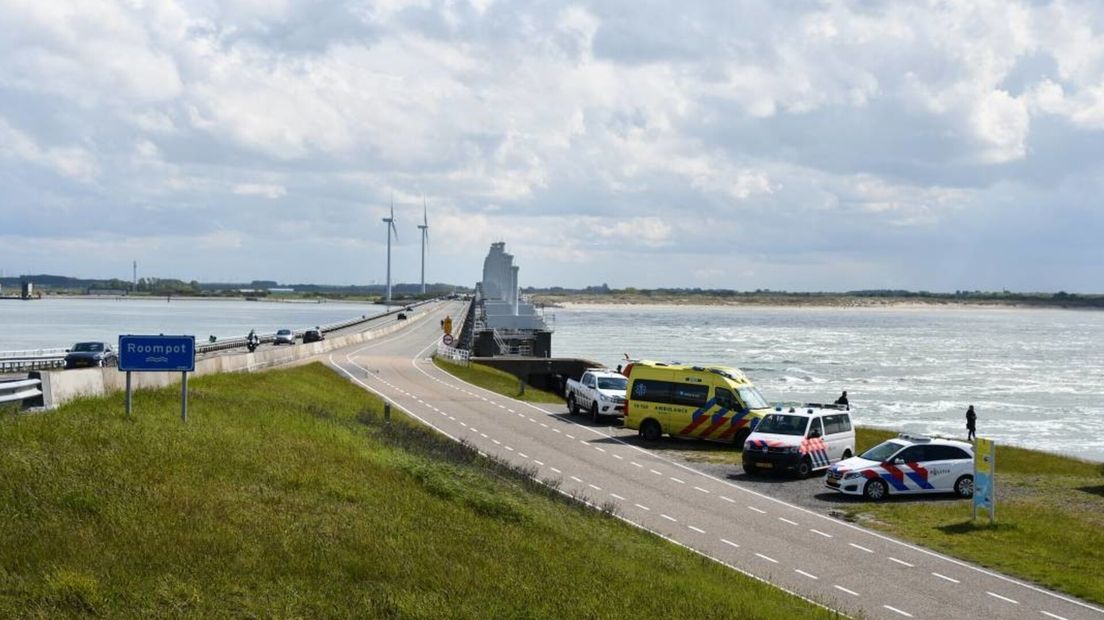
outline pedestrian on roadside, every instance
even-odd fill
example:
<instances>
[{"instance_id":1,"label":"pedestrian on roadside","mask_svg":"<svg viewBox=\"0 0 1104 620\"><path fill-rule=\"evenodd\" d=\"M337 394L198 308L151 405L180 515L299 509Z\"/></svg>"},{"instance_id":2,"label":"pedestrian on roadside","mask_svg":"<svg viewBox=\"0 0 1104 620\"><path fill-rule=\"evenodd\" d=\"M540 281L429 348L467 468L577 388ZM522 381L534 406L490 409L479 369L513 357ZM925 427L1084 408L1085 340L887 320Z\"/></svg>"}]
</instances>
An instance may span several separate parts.
<instances>
[{"instance_id":1,"label":"pedestrian on roadside","mask_svg":"<svg viewBox=\"0 0 1104 620\"><path fill-rule=\"evenodd\" d=\"M966 413L966 427L968 431L968 441L976 439L976 422L977 416L973 405L970 405Z\"/></svg>"},{"instance_id":2,"label":"pedestrian on roadside","mask_svg":"<svg viewBox=\"0 0 1104 620\"><path fill-rule=\"evenodd\" d=\"M839 398L835 402L836 405L841 405L849 409L849 402L846 389Z\"/></svg>"}]
</instances>

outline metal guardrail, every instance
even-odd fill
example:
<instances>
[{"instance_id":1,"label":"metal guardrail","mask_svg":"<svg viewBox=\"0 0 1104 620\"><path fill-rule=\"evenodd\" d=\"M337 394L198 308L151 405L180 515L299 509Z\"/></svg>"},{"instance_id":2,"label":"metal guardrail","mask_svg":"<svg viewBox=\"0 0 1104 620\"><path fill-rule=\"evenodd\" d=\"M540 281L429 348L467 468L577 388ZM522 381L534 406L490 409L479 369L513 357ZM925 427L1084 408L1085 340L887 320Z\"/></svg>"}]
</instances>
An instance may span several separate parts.
<instances>
[{"instance_id":1,"label":"metal guardrail","mask_svg":"<svg viewBox=\"0 0 1104 620\"><path fill-rule=\"evenodd\" d=\"M43 393L41 389L41 380L37 378L30 378L22 380L0 382L0 403L21 402L29 399L41 397Z\"/></svg>"},{"instance_id":2,"label":"metal guardrail","mask_svg":"<svg viewBox=\"0 0 1104 620\"><path fill-rule=\"evenodd\" d=\"M63 348L47 348L42 349L15 351L0 351L0 372L21 372L37 370L60 368L64 366L64 360L67 350Z\"/></svg>"},{"instance_id":3,"label":"metal guardrail","mask_svg":"<svg viewBox=\"0 0 1104 620\"><path fill-rule=\"evenodd\" d=\"M436 356L444 358L465 365L469 364L470 355L470 351L445 345L442 341L438 341Z\"/></svg>"}]
</instances>

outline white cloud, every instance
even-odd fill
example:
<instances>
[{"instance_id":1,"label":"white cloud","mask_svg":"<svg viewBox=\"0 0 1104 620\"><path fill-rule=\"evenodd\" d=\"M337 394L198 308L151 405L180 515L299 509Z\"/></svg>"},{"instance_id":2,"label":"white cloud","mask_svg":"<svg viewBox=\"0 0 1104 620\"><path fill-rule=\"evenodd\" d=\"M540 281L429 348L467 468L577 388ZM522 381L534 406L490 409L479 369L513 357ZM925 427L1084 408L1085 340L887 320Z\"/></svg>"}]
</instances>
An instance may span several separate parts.
<instances>
[{"instance_id":1,"label":"white cloud","mask_svg":"<svg viewBox=\"0 0 1104 620\"><path fill-rule=\"evenodd\" d=\"M232 193L243 196L259 196L271 199L283 198L287 193L286 188L280 185L275 184L255 183L240 183L233 186Z\"/></svg>"}]
</instances>

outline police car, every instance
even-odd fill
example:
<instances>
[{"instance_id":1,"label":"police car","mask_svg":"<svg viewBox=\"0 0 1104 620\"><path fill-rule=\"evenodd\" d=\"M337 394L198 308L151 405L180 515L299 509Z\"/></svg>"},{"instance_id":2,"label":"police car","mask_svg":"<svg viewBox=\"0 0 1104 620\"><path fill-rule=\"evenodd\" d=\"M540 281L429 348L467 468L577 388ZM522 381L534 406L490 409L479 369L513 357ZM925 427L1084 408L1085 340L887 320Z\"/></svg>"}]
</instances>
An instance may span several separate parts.
<instances>
[{"instance_id":1,"label":"police car","mask_svg":"<svg viewBox=\"0 0 1104 620\"><path fill-rule=\"evenodd\" d=\"M973 496L973 449L971 444L959 441L906 434L901 434L874 447L859 456L844 460L829 468L825 483L828 488L850 495L861 495L873 501L884 499L887 495L952 492L966 499Z\"/></svg>"}]
</instances>

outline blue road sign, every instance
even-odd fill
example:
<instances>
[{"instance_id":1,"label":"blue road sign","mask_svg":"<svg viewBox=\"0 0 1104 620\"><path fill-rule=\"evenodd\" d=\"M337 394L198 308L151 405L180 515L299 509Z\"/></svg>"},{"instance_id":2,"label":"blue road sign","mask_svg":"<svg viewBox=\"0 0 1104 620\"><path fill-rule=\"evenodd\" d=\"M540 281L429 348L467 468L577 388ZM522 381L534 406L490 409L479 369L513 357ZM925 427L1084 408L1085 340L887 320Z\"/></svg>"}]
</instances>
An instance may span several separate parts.
<instances>
[{"instance_id":1,"label":"blue road sign","mask_svg":"<svg viewBox=\"0 0 1104 620\"><path fill-rule=\"evenodd\" d=\"M121 335L119 339L118 356L120 371L156 371L193 372L195 367L195 336L135 335Z\"/></svg>"}]
</instances>

